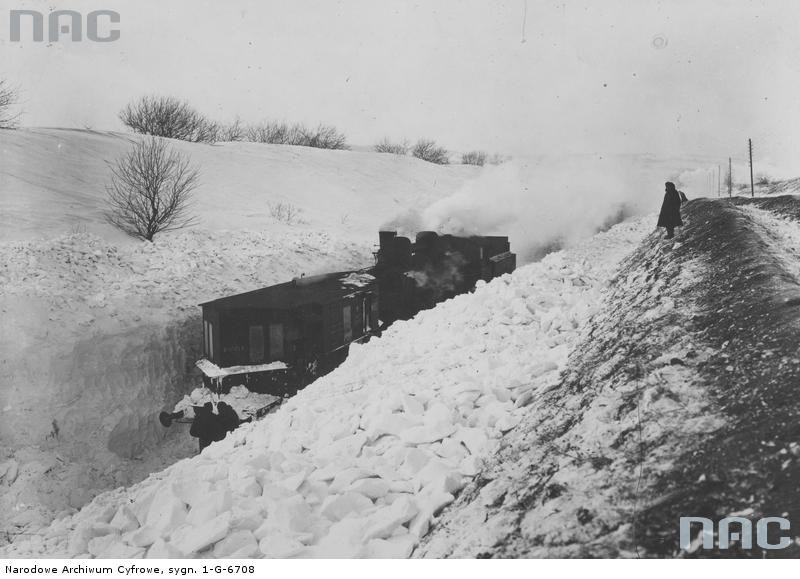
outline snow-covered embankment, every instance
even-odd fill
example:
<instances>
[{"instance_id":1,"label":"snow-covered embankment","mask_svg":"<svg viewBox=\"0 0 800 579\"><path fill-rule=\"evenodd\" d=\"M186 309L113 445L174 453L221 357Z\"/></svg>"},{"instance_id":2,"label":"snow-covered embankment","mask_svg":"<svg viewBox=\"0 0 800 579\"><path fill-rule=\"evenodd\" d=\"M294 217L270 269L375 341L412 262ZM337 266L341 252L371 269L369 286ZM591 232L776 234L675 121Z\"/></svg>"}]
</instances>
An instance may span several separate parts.
<instances>
[{"instance_id":1,"label":"snow-covered embankment","mask_svg":"<svg viewBox=\"0 0 800 579\"><path fill-rule=\"evenodd\" d=\"M514 428L538 394L555 384L584 322L595 312L605 285L620 261L652 227L649 218L622 224L568 249L420 314L412 321L395 324L382 338L354 348L342 367L311 385L266 420L243 427L194 458L181 461L137 485L103 494L77 514L57 521L39 535L9 547L8 556L66 555L175 557L196 555L220 557L295 556L408 556L442 509L479 469L504 433Z\"/></svg>"}]
</instances>

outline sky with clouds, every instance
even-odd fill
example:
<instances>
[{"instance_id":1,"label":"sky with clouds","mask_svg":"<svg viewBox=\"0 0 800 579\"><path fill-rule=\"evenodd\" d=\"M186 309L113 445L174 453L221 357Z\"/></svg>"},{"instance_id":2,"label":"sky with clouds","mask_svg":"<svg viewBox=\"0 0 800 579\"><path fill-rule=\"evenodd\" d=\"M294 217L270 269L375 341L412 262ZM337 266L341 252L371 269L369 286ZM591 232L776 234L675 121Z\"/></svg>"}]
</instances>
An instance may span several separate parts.
<instances>
[{"instance_id":1,"label":"sky with clouds","mask_svg":"<svg viewBox=\"0 0 800 579\"><path fill-rule=\"evenodd\" d=\"M0 26L0 74L22 90L25 125L122 129L116 114L131 98L146 94L169 94L188 99L196 108L217 119L270 119L335 124L356 144L368 145L386 136L398 139L434 138L453 150L479 148L511 155L648 153L654 155L702 155L709 158L744 157L747 137L753 138L758 157L778 167L791 167L800 150L800 35L796 34L800 3L777 1L528 1L268 0L0 0L2 18L8 21L11 9L75 9L85 14L96 8L119 11L121 40L111 43L78 42L36 43L25 32L21 42L9 42L8 24Z\"/></svg>"}]
</instances>

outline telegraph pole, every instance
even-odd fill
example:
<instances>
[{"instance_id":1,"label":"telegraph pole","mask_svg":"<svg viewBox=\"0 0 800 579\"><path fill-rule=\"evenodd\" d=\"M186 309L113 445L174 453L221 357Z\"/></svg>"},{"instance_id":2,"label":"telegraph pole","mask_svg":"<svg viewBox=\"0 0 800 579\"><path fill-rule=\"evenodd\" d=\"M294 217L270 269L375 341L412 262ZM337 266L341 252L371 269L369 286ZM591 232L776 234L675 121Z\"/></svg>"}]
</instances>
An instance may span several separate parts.
<instances>
[{"instance_id":1,"label":"telegraph pole","mask_svg":"<svg viewBox=\"0 0 800 579\"><path fill-rule=\"evenodd\" d=\"M729 165L728 182L727 184L728 188L729 198L732 197L732 186L733 182L732 167L732 161L730 157L729 158Z\"/></svg>"},{"instance_id":2,"label":"telegraph pole","mask_svg":"<svg viewBox=\"0 0 800 579\"><path fill-rule=\"evenodd\" d=\"M751 192L751 198L755 197L754 196L754 188L753 173L752 150L752 143L751 139L748 139L749 160L750 168Z\"/></svg>"},{"instance_id":3,"label":"telegraph pole","mask_svg":"<svg viewBox=\"0 0 800 579\"><path fill-rule=\"evenodd\" d=\"M718 199L721 195L721 165L718 164L718 175L717 182L718 188L717 186L718 192Z\"/></svg>"}]
</instances>

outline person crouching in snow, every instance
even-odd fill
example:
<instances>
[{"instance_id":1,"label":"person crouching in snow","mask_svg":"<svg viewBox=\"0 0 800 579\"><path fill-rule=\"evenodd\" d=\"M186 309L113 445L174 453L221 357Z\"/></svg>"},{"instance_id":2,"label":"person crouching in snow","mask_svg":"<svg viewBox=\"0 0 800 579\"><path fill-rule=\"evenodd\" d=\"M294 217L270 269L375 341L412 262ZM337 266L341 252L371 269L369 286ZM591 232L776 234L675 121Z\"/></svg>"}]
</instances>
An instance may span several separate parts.
<instances>
[{"instance_id":1,"label":"person crouching in snow","mask_svg":"<svg viewBox=\"0 0 800 579\"><path fill-rule=\"evenodd\" d=\"M686 196L681 192L677 191L673 182L665 182L665 193L658 220L657 227L665 227L667 231L667 239L674 238L674 228L683 225L680 212L681 203L686 200Z\"/></svg>"},{"instance_id":2,"label":"person crouching in snow","mask_svg":"<svg viewBox=\"0 0 800 579\"><path fill-rule=\"evenodd\" d=\"M242 420L234 409L230 405L223 401L220 401L217 407L220 420L223 439L227 434L228 432L232 432L242 424L242 423L251 421L251 419Z\"/></svg>"},{"instance_id":3,"label":"person crouching in snow","mask_svg":"<svg viewBox=\"0 0 800 579\"><path fill-rule=\"evenodd\" d=\"M213 413L213 406L211 402L207 402L202 406L194 406L195 415L190 430L190 435L199 439L199 448L200 452L215 440L218 428L216 422L216 417Z\"/></svg>"}]
</instances>

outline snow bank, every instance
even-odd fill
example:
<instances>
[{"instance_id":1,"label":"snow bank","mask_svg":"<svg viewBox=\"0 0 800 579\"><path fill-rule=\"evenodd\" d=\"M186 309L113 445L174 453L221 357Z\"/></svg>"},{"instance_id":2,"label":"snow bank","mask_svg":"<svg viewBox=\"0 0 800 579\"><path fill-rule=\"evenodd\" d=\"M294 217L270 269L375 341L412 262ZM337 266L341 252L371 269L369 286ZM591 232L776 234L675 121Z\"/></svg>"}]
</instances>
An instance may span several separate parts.
<instances>
[{"instance_id":1,"label":"snow bank","mask_svg":"<svg viewBox=\"0 0 800 579\"><path fill-rule=\"evenodd\" d=\"M0 242L0 349L3 353L4 388L0 389L0 461L13 458L20 463L20 479L0 495L0 509L12 513L0 526L20 525L28 531L70 506L79 507L102 490L133 483L189 454L196 448L182 426L165 430L156 419L159 411L170 407L201 382L193 363L199 358L202 331L197 304L209 299L274 284L315 269L339 270L360 267L371 261L370 247L318 233L292 232L187 231L157 239L155 243L117 244L89 234L68 235L49 240ZM38 511L34 521L27 510Z\"/></svg>"},{"instance_id":2,"label":"snow bank","mask_svg":"<svg viewBox=\"0 0 800 579\"><path fill-rule=\"evenodd\" d=\"M58 520L40 534L6 549L11 556L62 555L66 556L229 557L406 557L429 529L439 511L449 503L492 453L499 439L520 421L531 401L555 384L583 323L595 312L603 289L618 263L653 226L648 219L627 223L492 282L391 327L381 338L352 348L350 357L337 370L313 383L266 420L244 426L194 458L184 460L128 489L119 489L100 496L78 514Z\"/></svg>"},{"instance_id":3,"label":"snow bank","mask_svg":"<svg viewBox=\"0 0 800 579\"><path fill-rule=\"evenodd\" d=\"M739 208L751 218L758 228L759 234L770 242L770 248L788 272L792 274L795 278L800 279L800 226L797 220L778 215L753 205L743 205Z\"/></svg>"}]
</instances>

